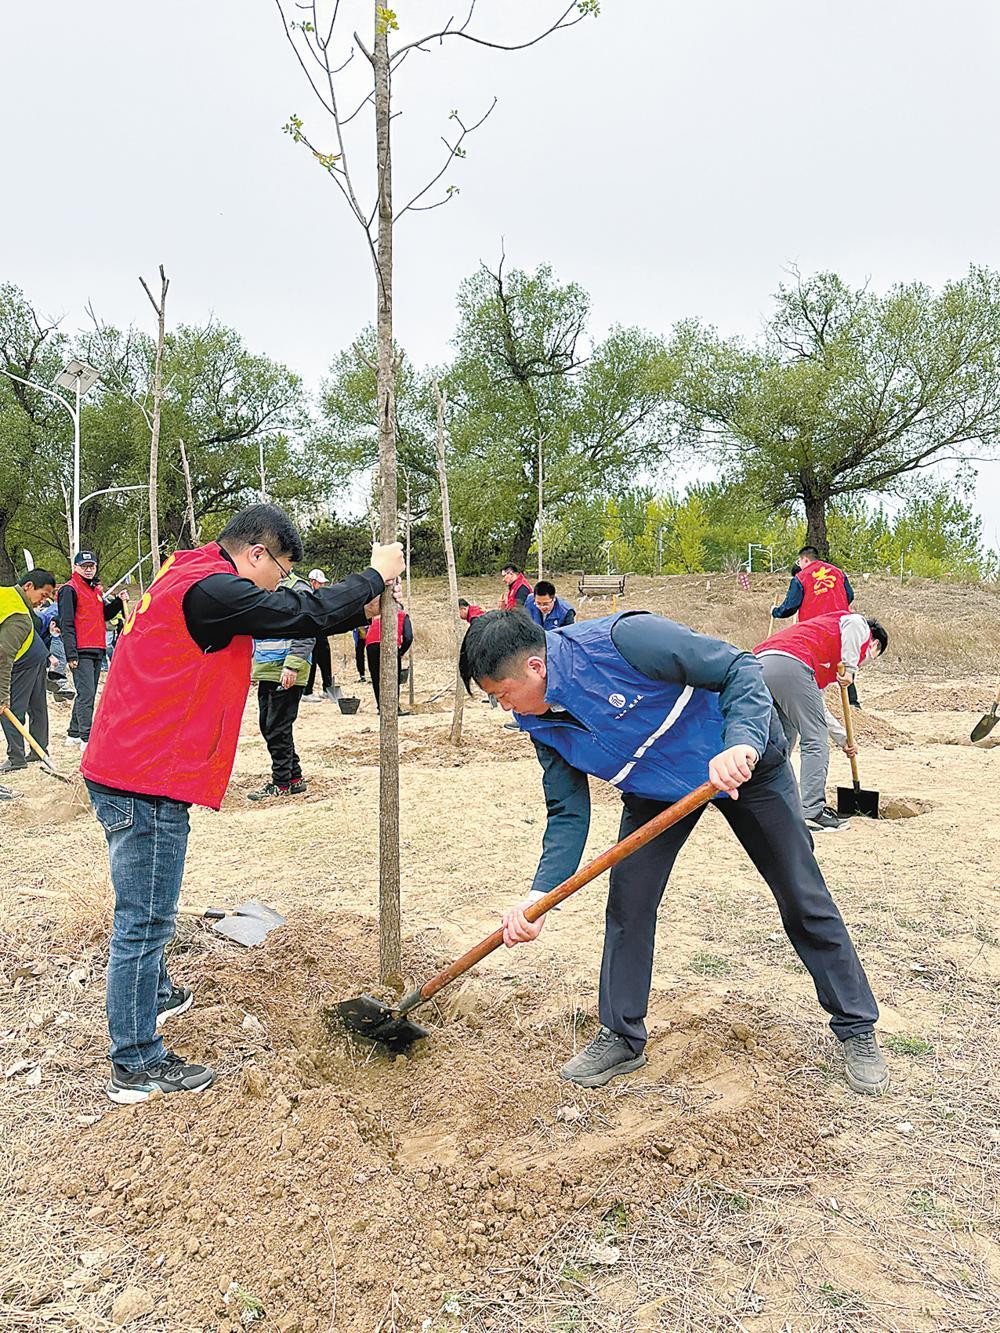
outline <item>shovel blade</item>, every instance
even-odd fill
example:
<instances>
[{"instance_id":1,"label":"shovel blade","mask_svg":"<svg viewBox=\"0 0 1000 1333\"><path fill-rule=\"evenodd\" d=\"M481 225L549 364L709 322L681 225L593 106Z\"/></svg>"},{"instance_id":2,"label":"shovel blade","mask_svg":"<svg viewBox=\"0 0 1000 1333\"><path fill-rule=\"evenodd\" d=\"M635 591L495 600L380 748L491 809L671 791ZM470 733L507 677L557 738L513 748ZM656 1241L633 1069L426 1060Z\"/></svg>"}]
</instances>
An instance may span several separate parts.
<instances>
[{"instance_id":1,"label":"shovel blade","mask_svg":"<svg viewBox=\"0 0 1000 1333\"><path fill-rule=\"evenodd\" d=\"M983 715L972 731L970 739L974 742L980 741L990 734L993 729L996 725L998 720L998 716L995 705L991 712Z\"/></svg>"},{"instance_id":2,"label":"shovel blade","mask_svg":"<svg viewBox=\"0 0 1000 1333\"><path fill-rule=\"evenodd\" d=\"M406 1053L415 1042L429 1035L428 1030L413 1022L409 1018L396 1015L392 1009L370 995L362 995L339 1003L330 1011L331 1015L350 1032L372 1042L382 1044L392 1053Z\"/></svg>"},{"instance_id":3,"label":"shovel blade","mask_svg":"<svg viewBox=\"0 0 1000 1333\"><path fill-rule=\"evenodd\" d=\"M837 792L837 812L840 817L860 816L879 819L879 792L867 789L838 787Z\"/></svg>"},{"instance_id":4,"label":"shovel blade","mask_svg":"<svg viewBox=\"0 0 1000 1333\"><path fill-rule=\"evenodd\" d=\"M241 904L214 924L214 929L224 936L246 947L251 947L262 942L270 932L285 923L285 918L273 910L257 902L249 901Z\"/></svg>"}]
</instances>

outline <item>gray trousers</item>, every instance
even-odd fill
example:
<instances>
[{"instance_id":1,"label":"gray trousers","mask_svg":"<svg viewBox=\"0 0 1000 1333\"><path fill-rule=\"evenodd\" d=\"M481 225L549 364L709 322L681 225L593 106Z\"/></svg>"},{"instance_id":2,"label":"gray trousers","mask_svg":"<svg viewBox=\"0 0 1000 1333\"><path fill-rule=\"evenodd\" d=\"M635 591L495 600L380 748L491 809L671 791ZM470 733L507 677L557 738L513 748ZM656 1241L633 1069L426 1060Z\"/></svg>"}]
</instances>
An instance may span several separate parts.
<instances>
[{"instance_id":1,"label":"gray trousers","mask_svg":"<svg viewBox=\"0 0 1000 1333\"><path fill-rule=\"evenodd\" d=\"M42 749L47 751L49 738L48 708L45 682L46 678L47 658L43 657L38 661L20 669L15 665L11 680L11 711L26 727ZM16 767L27 762L25 743L19 732L7 719L3 717L2 725L7 744L8 759Z\"/></svg>"},{"instance_id":2,"label":"gray trousers","mask_svg":"<svg viewBox=\"0 0 1000 1333\"><path fill-rule=\"evenodd\" d=\"M803 816L809 818L818 815L826 805L826 783L829 759L827 714L821 693L812 670L803 662L784 655L769 653L759 657L765 681L777 707L778 715L786 737L790 755L797 738L800 746L800 768L799 787Z\"/></svg>"},{"instance_id":3,"label":"gray trousers","mask_svg":"<svg viewBox=\"0 0 1000 1333\"><path fill-rule=\"evenodd\" d=\"M76 695L67 734L70 738L78 738L86 742L89 738L93 717L97 689L101 672L102 655L85 655L81 653L78 659L78 666L72 672Z\"/></svg>"},{"instance_id":4,"label":"gray trousers","mask_svg":"<svg viewBox=\"0 0 1000 1333\"><path fill-rule=\"evenodd\" d=\"M740 788L738 801L727 799L714 803L774 895L785 933L812 977L819 1002L830 1017L830 1026L840 1040L872 1029L879 1011L859 958L813 854L812 838L802 819L790 765L774 744L768 746L750 781ZM657 911L676 857L706 807L702 807L618 864L611 871L598 1009L602 1024L624 1036L633 1050L641 1051L646 1040L645 1018L651 981ZM626 794L619 836L623 839L660 812L664 803Z\"/></svg>"}]
</instances>

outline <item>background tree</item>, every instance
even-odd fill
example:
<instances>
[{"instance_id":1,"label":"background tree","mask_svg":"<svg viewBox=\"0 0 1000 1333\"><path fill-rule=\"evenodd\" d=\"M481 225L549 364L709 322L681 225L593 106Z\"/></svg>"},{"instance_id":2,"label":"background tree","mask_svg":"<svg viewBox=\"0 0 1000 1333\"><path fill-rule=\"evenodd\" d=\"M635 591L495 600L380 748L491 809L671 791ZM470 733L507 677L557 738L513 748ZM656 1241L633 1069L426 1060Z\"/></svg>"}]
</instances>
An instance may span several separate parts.
<instances>
[{"instance_id":1,"label":"background tree","mask_svg":"<svg viewBox=\"0 0 1000 1333\"><path fill-rule=\"evenodd\" d=\"M1000 276L986 269L972 268L963 281L946 284L938 294L919 283L895 286L885 295L849 288L836 274L824 273L779 287L775 309L760 345L725 339L695 323L680 326L674 341L675 362L684 367L672 391L705 441L764 502L774 507L798 502L804 510L808 541L828 555L827 513L834 499L892 492L912 473L945 460L966 460L982 450L993 454L1000 431Z\"/></svg>"},{"instance_id":2,"label":"background tree","mask_svg":"<svg viewBox=\"0 0 1000 1333\"><path fill-rule=\"evenodd\" d=\"M159 267L161 286L159 302L153 295L144 278L140 277L140 282L157 316L157 336L155 350L153 385L153 395L150 430L149 473L149 513L151 570L154 577L158 574L160 566L160 552L158 502L158 462L163 384L163 357L164 353L166 301L169 285L162 263Z\"/></svg>"}]
</instances>

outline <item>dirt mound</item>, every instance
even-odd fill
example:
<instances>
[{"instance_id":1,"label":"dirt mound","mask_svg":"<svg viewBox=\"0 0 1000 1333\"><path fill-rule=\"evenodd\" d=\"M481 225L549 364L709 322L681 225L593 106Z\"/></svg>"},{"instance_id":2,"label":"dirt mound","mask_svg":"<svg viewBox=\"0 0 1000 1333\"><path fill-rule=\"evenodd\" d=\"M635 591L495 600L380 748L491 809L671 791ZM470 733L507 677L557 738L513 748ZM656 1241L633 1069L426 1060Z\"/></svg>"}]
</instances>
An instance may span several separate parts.
<instances>
[{"instance_id":1,"label":"dirt mound","mask_svg":"<svg viewBox=\"0 0 1000 1333\"><path fill-rule=\"evenodd\" d=\"M876 709L904 713L943 712L974 712L981 714L987 710L991 701L991 691L989 687L963 683L956 685L944 685L926 684L898 688L877 697L875 704Z\"/></svg>"},{"instance_id":2,"label":"dirt mound","mask_svg":"<svg viewBox=\"0 0 1000 1333\"><path fill-rule=\"evenodd\" d=\"M465 728L461 745L455 748L449 740L450 722L426 727L407 735L405 718L400 726L399 755L401 764L416 764L434 768L458 767L486 762L509 762L533 757L532 745L523 734L505 731L499 726ZM378 733L376 728L367 728L362 731L348 734L321 748L319 753L326 762L333 764L378 765Z\"/></svg>"},{"instance_id":3,"label":"dirt mound","mask_svg":"<svg viewBox=\"0 0 1000 1333\"><path fill-rule=\"evenodd\" d=\"M856 740L860 746L870 746L890 750L913 744L912 737L885 719L863 708L854 708L851 714L852 724ZM825 704L835 718L842 719L842 707L839 687L833 686L825 690ZM881 699L878 703L881 708Z\"/></svg>"},{"instance_id":4,"label":"dirt mound","mask_svg":"<svg viewBox=\"0 0 1000 1333\"><path fill-rule=\"evenodd\" d=\"M596 1029L596 1018L579 1013L555 972L516 983L485 973L421 1013L434 1031L410 1059L386 1057L329 1031L321 1015L330 1002L370 985L376 963L376 931L353 917L301 919L273 937L267 949L241 953L203 933L185 932L174 972L198 986L198 1004L171 1033L173 1049L195 1058L210 1054L221 1075L215 1088L200 1096L163 1098L135 1108L97 1108L96 1124L63 1126L37 1138L32 1188L81 1211L93 1227L127 1239L145 1259L140 1286L167 1282L161 1310L168 1325L238 1329L242 1311L259 1310L282 1329L416 1330L441 1310L446 1293L473 1287L516 1294L534 1275L536 1257L572 1226L601 1237L620 1215L634 1216L662 1202L696 1174L724 1182L729 1170L756 1175L814 1169L834 1152L817 1115L788 1074L807 1059L800 1039L760 1010L732 1001L677 995L657 1006L672 1017L654 1029L646 1068L610 1089L590 1092L559 1082L557 1066ZM444 961L443 942L426 937L408 946L407 959L422 974ZM45 1037L50 1068L60 1061L58 1040L50 1030ZM102 1074L97 1055L87 1065L88 1080ZM93 1042L103 1045L95 1002ZM30 1040L26 1023L15 1050Z\"/></svg>"},{"instance_id":5,"label":"dirt mound","mask_svg":"<svg viewBox=\"0 0 1000 1333\"><path fill-rule=\"evenodd\" d=\"M67 823L85 814L90 814L92 809L86 789L81 779L77 778L70 783L60 783L58 779L45 776L38 780L46 785L19 794L13 801L4 802L0 807L0 827L6 822L25 828L39 828Z\"/></svg>"},{"instance_id":6,"label":"dirt mound","mask_svg":"<svg viewBox=\"0 0 1000 1333\"><path fill-rule=\"evenodd\" d=\"M926 800L914 797L896 796L881 794L879 804L879 818L885 820L906 819L915 817L925 814L934 808L934 804Z\"/></svg>"}]
</instances>

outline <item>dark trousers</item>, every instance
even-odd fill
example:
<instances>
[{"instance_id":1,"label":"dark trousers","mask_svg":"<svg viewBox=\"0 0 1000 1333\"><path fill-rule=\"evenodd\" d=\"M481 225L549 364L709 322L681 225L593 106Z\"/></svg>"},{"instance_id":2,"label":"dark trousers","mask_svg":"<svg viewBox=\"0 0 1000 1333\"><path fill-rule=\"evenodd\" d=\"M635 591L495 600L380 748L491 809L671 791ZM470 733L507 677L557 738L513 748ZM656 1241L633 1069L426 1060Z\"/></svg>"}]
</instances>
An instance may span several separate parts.
<instances>
[{"instance_id":1,"label":"dark trousers","mask_svg":"<svg viewBox=\"0 0 1000 1333\"><path fill-rule=\"evenodd\" d=\"M380 642L373 645L366 645L366 652L369 674L377 707L379 702L380 676ZM402 658L398 657L398 673L397 686L401 682L403 665Z\"/></svg>"},{"instance_id":2,"label":"dark trousers","mask_svg":"<svg viewBox=\"0 0 1000 1333\"><path fill-rule=\"evenodd\" d=\"M40 661L32 662L30 666L21 668L16 663L12 672L10 710L19 721L24 724L40 747L47 752L49 740L49 730L46 687L47 659L43 657ZM13 766L19 767L27 762L24 740L15 727L4 717L1 722L7 743L8 758ZM32 750L31 757L36 758Z\"/></svg>"},{"instance_id":3,"label":"dark trousers","mask_svg":"<svg viewBox=\"0 0 1000 1333\"><path fill-rule=\"evenodd\" d=\"M300 761L294 747L293 729L304 687L296 686L283 690L277 682L261 681L258 685L259 723L261 733L267 745L271 757L273 781L282 787L302 778Z\"/></svg>"},{"instance_id":4,"label":"dark trousers","mask_svg":"<svg viewBox=\"0 0 1000 1333\"><path fill-rule=\"evenodd\" d=\"M830 1026L840 1040L872 1029L879 1011L860 961L815 859L811 837L804 823L793 775L786 759L770 762L780 752L771 744L751 780L739 789L739 799L719 801L718 808L774 895L786 934L813 979L820 1004L831 1017ZM651 980L657 911L676 857L703 812L704 806L617 865L611 873L600 984L599 1013L603 1025L624 1036L635 1052L642 1051L647 1036L645 1024ZM665 808L663 803L626 794L619 836L623 839Z\"/></svg>"},{"instance_id":5,"label":"dark trousers","mask_svg":"<svg viewBox=\"0 0 1000 1333\"><path fill-rule=\"evenodd\" d=\"M89 738L92 722L97 689L101 673L102 655L86 656L82 652L78 659L78 666L72 672L76 694L67 735L79 738L86 742Z\"/></svg>"},{"instance_id":6,"label":"dark trousers","mask_svg":"<svg viewBox=\"0 0 1000 1333\"><path fill-rule=\"evenodd\" d=\"M311 666L305 693L312 694L317 670L319 668L323 690L332 688L333 680L330 647L328 637L324 635L317 638L313 650Z\"/></svg>"},{"instance_id":7,"label":"dark trousers","mask_svg":"<svg viewBox=\"0 0 1000 1333\"><path fill-rule=\"evenodd\" d=\"M359 680L364 680L365 676L365 641L359 638L355 643L355 660Z\"/></svg>"}]
</instances>

